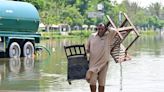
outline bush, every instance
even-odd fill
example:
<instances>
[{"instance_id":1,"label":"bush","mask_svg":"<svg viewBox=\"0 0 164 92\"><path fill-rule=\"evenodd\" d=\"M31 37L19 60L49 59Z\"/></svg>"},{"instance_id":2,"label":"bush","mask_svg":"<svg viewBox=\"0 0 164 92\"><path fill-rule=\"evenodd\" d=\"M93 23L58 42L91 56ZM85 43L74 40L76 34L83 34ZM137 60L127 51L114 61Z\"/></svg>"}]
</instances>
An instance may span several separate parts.
<instances>
[{"instance_id":1,"label":"bush","mask_svg":"<svg viewBox=\"0 0 164 92\"><path fill-rule=\"evenodd\" d=\"M147 31L141 31L140 34L143 35L155 35L159 33L153 30L149 30Z\"/></svg>"},{"instance_id":2,"label":"bush","mask_svg":"<svg viewBox=\"0 0 164 92\"><path fill-rule=\"evenodd\" d=\"M76 36L89 37L89 35L93 32L86 30L83 30L79 31L72 31L69 33L67 34L71 35Z\"/></svg>"},{"instance_id":3,"label":"bush","mask_svg":"<svg viewBox=\"0 0 164 92\"><path fill-rule=\"evenodd\" d=\"M42 37L45 38L51 38L49 37L57 38L61 38L59 37L66 38L79 37L89 37L92 32L87 30L82 30L80 31L72 31L67 34L69 35L60 35L62 34L58 31L52 32L40 32Z\"/></svg>"}]
</instances>

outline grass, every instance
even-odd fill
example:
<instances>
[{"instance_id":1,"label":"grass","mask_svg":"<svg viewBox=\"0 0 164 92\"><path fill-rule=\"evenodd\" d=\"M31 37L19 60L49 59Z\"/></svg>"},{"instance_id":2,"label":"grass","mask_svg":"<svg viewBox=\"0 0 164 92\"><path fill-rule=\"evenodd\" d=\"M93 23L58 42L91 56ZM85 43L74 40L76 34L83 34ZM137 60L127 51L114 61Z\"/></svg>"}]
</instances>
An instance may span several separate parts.
<instances>
[{"instance_id":1,"label":"grass","mask_svg":"<svg viewBox=\"0 0 164 92\"><path fill-rule=\"evenodd\" d=\"M140 31L140 34L143 35L149 36L156 35L160 32L158 32L153 30L148 30L146 31Z\"/></svg>"},{"instance_id":2,"label":"grass","mask_svg":"<svg viewBox=\"0 0 164 92\"><path fill-rule=\"evenodd\" d=\"M90 36L92 32L92 31L87 30L83 30L79 31L78 29L78 31L74 30L70 32L68 32L68 35L62 35L59 31L51 32L53 31L49 32L41 32L40 31L42 38L46 39L53 38L76 38L81 37L85 38ZM139 34L142 36L150 36L157 35L159 32L151 30L147 30L149 31L139 31Z\"/></svg>"},{"instance_id":3,"label":"grass","mask_svg":"<svg viewBox=\"0 0 164 92\"><path fill-rule=\"evenodd\" d=\"M46 39L51 38L70 38L83 37L89 37L89 35L93 32L85 30L77 31L73 30L75 31L68 32L68 35L63 35L59 32L40 32L40 33L43 39L44 38L48 38Z\"/></svg>"}]
</instances>

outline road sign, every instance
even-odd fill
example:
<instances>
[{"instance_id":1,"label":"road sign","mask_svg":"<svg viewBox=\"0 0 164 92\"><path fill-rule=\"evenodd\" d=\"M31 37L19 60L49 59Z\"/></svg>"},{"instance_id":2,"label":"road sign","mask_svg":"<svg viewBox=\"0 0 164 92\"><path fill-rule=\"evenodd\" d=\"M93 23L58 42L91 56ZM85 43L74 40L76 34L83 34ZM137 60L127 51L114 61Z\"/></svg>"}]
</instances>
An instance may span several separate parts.
<instances>
[{"instance_id":1,"label":"road sign","mask_svg":"<svg viewBox=\"0 0 164 92\"><path fill-rule=\"evenodd\" d=\"M88 17L91 18L101 17L105 15L104 14L103 12L88 12Z\"/></svg>"}]
</instances>

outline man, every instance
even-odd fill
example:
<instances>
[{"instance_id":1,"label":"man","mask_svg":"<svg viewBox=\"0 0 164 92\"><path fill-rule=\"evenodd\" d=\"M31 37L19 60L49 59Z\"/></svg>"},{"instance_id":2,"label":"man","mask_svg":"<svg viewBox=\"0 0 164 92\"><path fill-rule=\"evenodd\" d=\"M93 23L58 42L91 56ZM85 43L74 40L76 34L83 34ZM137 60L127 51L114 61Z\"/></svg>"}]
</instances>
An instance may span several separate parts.
<instances>
[{"instance_id":1,"label":"man","mask_svg":"<svg viewBox=\"0 0 164 92\"><path fill-rule=\"evenodd\" d=\"M107 72L109 59L111 47L113 43L112 41L114 36L116 32L114 31L109 31L105 26L103 23L101 23L97 26L97 30L98 32L94 34L89 37L88 42L86 47L87 49L87 53L89 53L89 70L88 70L86 75L86 79L90 84L90 88L91 92L96 92L97 86L96 87L97 80L99 85L98 87L98 91L100 92L104 92L104 88L106 79Z\"/></svg>"}]
</instances>

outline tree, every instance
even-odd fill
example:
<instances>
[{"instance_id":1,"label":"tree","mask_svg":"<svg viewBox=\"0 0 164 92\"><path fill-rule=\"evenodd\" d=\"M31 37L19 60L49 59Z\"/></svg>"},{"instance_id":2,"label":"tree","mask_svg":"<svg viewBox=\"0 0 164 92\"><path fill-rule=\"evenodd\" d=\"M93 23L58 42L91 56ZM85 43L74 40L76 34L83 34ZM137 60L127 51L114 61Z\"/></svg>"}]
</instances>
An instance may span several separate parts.
<instances>
[{"instance_id":1,"label":"tree","mask_svg":"<svg viewBox=\"0 0 164 92\"><path fill-rule=\"evenodd\" d=\"M79 11L79 9L74 6L66 6L62 12L61 14L61 18L59 19L63 20L60 22L65 23L72 25L72 26L75 25L82 25L84 21L83 19L83 15L82 17Z\"/></svg>"},{"instance_id":2,"label":"tree","mask_svg":"<svg viewBox=\"0 0 164 92\"><path fill-rule=\"evenodd\" d=\"M162 7L161 3L157 2L155 3L154 3L149 6L149 10L152 16L153 15L159 17L160 16L160 12Z\"/></svg>"},{"instance_id":3,"label":"tree","mask_svg":"<svg viewBox=\"0 0 164 92\"><path fill-rule=\"evenodd\" d=\"M32 3L39 11L41 17L41 21L45 24L49 25L51 24L55 24L66 23L72 26L76 25L80 25L84 24L91 25L95 24L95 25L100 22L106 22L107 20L108 19L104 16L106 15L109 15L116 24L118 24L118 15L120 11L127 13L130 18L134 24L135 25L144 27L147 26L153 26L159 28L161 28L164 24L163 25L164 12L164 8L159 2L151 4L148 8L143 8L138 5L138 3L134 2L132 2L132 3L127 0L123 0L121 4L119 4L115 1L107 0L15 0L18 1L22 1ZM88 12L98 12L97 7L98 3L99 5L100 3L104 5L104 7L102 11L98 11L104 13L104 15L103 17L88 18Z\"/></svg>"}]
</instances>

